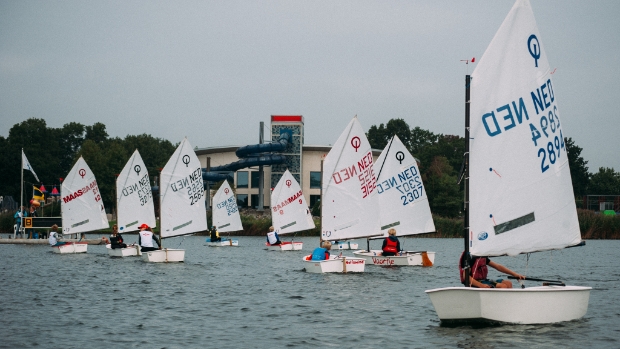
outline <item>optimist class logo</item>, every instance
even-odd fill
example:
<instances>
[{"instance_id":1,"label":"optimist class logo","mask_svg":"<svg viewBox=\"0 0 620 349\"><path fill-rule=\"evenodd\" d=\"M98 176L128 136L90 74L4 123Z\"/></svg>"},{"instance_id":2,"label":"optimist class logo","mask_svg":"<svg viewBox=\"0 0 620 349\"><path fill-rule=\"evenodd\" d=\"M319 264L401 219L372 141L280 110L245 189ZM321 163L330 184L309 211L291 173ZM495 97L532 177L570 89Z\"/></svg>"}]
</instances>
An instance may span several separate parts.
<instances>
[{"instance_id":1,"label":"optimist class logo","mask_svg":"<svg viewBox=\"0 0 620 349\"><path fill-rule=\"evenodd\" d=\"M540 57L541 53L540 44L538 38L533 33L528 39L528 48L530 55L534 58L535 62L535 67L538 67L538 60Z\"/></svg>"},{"instance_id":2,"label":"optimist class logo","mask_svg":"<svg viewBox=\"0 0 620 349\"><path fill-rule=\"evenodd\" d=\"M290 188L292 184L291 180L286 180L286 186Z\"/></svg>"},{"instance_id":3,"label":"optimist class logo","mask_svg":"<svg viewBox=\"0 0 620 349\"><path fill-rule=\"evenodd\" d=\"M186 166L187 168L189 163L190 163L190 159L189 155L184 155L182 159L182 161Z\"/></svg>"},{"instance_id":4,"label":"optimist class logo","mask_svg":"<svg viewBox=\"0 0 620 349\"><path fill-rule=\"evenodd\" d=\"M359 137L357 136L356 136L351 139L351 144L355 150L357 152L361 145L361 141Z\"/></svg>"},{"instance_id":5,"label":"optimist class logo","mask_svg":"<svg viewBox=\"0 0 620 349\"><path fill-rule=\"evenodd\" d=\"M224 189L225 194L228 194L229 193L229 189L227 188Z\"/></svg>"},{"instance_id":6,"label":"optimist class logo","mask_svg":"<svg viewBox=\"0 0 620 349\"><path fill-rule=\"evenodd\" d=\"M135 171L137 175L139 175L141 170L141 166L139 165L135 165L134 167L134 171Z\"/></svg>"},{"instance_id":7,"label":"optimist class logo","mask_svg":"<svg viewBox=\"0 0 620 349\"><path fill-rule=\"evenodd\" d=\"M84 178L86 174L86 171L84 169L80 169L78 172L81 177Z\"/></svg>"}]
</instances>

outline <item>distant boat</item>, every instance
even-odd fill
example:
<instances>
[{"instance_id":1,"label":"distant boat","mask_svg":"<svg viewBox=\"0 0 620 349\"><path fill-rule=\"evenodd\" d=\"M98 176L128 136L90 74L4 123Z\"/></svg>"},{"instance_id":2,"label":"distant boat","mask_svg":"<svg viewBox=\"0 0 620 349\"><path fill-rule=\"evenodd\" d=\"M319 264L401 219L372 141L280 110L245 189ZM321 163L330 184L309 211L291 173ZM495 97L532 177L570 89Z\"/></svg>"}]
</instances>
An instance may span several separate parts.
<instances>
[{"instance_id":1,"label":"distant boat","mask_svg":"<svg viewBox=\"0 0 620 349\"><path fill-rule=\"evenodd\" d=\"M416 160L410 153L398 137L394 135L380 155L374 165L374 171L377 177L378 208L380 212L380 220L382 239L388 236L388 230L392 228L396 229L396 236L406 236L434 232L435 228L430 209L426 192ZM367 264L386 266L432 266L435 258L435 252L425 251L405 251L395 256L382 256L382 250L370 250L370 239L368 239L367 250L354 251L354 255L366 259Z\"/></svg>"},{"instance_id":2,"label":"distant boat","mask_svg":"<svg viewBox=\"0 0 620 349\"><path fill-rule=\"evenodd\" d=\"M231 188L227 180L225 180L216 193L213 199L212 215L213 219L213 224L221 234L223 232L238 231L243 230L239 212L235 197ZM221 238L221 241L211 242L210 236L206 240L208 246L214 247L237 246L239 245L238 239L226 238Z\"/></svg>"},{"instance_id":3,"label":"distant boat","mask_svg":"<svg viewBox=\"0 0 620 349\"><path fill-rule=\"evenodd\" d=\"M206 208L204 196L204 188L201 164L188 140L184 138L161 172L160 187L160 237L162 241L167 238L187 235L207 230ZM150 262L184 262L185 249L179 249L161 248L163 249L141 253L143 260Z\"/></svg>"},{"instance_id":4,"label":"distant boat","mask_svg":"<svg viewBox=\"0 0 620 349\"><path fill-rule=\"evenodd\" d=\"M373 168L373 158L370 144L358 119L354 117L334 144L324 160L322 179L321 219L322 223L321 241L332 240L339 241L380 235L379 217L376 182L376 175ZM336 257L332 252L332 256L329 260L319 261L308 260L311 256L304 257L305 271L313 273L340 272L364 272L365 259L356 257Z\"/></svg>"},{"instance_id":5,"label":"distant boat","mask_svg":"<svg viewBox=\"0 0 620 349\"><path fill-rule=\"evenodd\" d=\"M465 151L465 221L464 284L469 286L471 267L470 256L483 257L519 254L561 249L582 244L571 180L570 171L550 68L530 4L527 0L518 0L502 24L471 76L466 76ZM442 323L460 323L474 321L527 324L554 323L579 319L587 312L591 287L567 286L562 282L539 279L530 279L547 285L518 289L450 287L426 291Z\"/></svg>"},{"instance_id":6,"label":"distant boat","mask_svg":"<svg viewBox=\"0 0 620 349\"><path fill-rule=\"evenodd\" d=\"M117 219L118 233L121 234L139 230L139 226L144 223L151 227L156 227L156 220L152 193L148 171L137 149L128 161L121 172L116 181ZM107 244L108 254L115 257L137 256L141 254L139 245L132 245L125 248L112 249L110 244Z\"/></svg>"},{"instance_id":7,"label":"distant boat","mask_svg":"<svg viewBox=\"0 0 620 349\"><path fill-rule=\"evenodd\" d=\"M63 235L68 235L77 234L96 230L109 228L107 217L99 189L94 174L81 156L67 175L61 186L61 201L62 231ZM78 242L67 242L62 245L52 246L54 252L63 254L68 253L83 253L87 252L87 242L82 241Z\"/></svg>"},{"instance_id":8,"label":"distant boat","mask_svg":"<svg viewBox=\"0 0 620 349\"><path fill-rule=\"evenodd\" d=\"M271 197L271 211L272 223L274 230L279 236L305 230L314 229L315 225L307 203L301 189L300 185L290 172L287 169L280 179L273 191ZM281 241L281 244L276 245L272 245L266 242L267 250L281 251L301 250L303 246L303 242L286 241Z\"/></svg>"}]
</instances>

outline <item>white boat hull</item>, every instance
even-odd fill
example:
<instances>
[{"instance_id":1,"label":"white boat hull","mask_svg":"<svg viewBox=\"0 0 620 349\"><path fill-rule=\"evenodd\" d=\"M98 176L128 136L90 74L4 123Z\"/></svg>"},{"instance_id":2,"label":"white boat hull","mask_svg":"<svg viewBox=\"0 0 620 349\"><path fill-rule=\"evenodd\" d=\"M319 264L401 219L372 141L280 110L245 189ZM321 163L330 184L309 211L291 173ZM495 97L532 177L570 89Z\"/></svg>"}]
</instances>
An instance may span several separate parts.
<instances>
[{"instance_id":1,"label":"white boat hull","mask_svg":"<svg viewBox=\"0 0 620 349\"><path fill-rule=\"evenodd\" d=\"M142 253L142 257L143 261L148 262L160 263L179 262L184 262L185 249L172 249L164 248L164 249L152 251L144 252Z\"/></svg>"},{"instance_id":2,"label":"white boat hull","mask_svg":"<svg viewBox=\"0 0 620 349\"><path fill-rule=\"evenodd\" d=\"M364 272L365 264L365 259L354 257L333 257L328 260L318 261L308 260L312 256L310 255L303 258L306 273L307 272L312 273L347 273L352 272L359 273Z\"/></svg>"},{"instance_id":3,"label":"white boat hull","mask_svg":"<svg viewBox=\"0 0 620 349\"><path fill-rule=\"evenodd\" d=\"M535 324L554 323L579 319L585 315L587 311L591 287L573 286L541 286L522 289L484 289L464 287L453 287L429 290L426 291L430 298L440 320L447 323L455 323L475 321L523 324Z\"/></svg>"},{"instance_id":4,"label":"white boat hull","mask_svg":"<svg viewBox=\"0 0 620 349\"><path fill-rule=\"evenodd\" d=\"M366 264L370 265L391 266L423 266L423 257L422 252L406 252L401 256L381 256L382 250L372 250L368 252L364 250L359 250L352 253L357 257L363 258L366 260ZM432 264L434 264L435 256L435 252L426 251L428 258Z\"/></svg>"},{"instance_id":5,"label":"white boat hull","mask_svg":"<svg viewBox=\"0 0 620 349\"><path fill-rule=\"evenodd\" d=\"M303 246L303 242L283 242L279 245L270 245L269 243L265 243L267 248L267 250L276 251L285 251L302 250Z\"/></svg>"},{"instance_id":6,"label":"white boat hull","mask_svg":"<svg viewBox=\"0 0 620 349\"><path fill-rule=\"evenodd\" d=\"M332 249L345 250L349 250L349 249L353 250L357 250L358 249L358 245L357 243L353 243L346 241L345 242L333 243L332 245Z\"/></svg>"},{"instance_id":7,"label":"white boat hull","mask_svg":"<svg viewBox=\"0 0 620 349\"><path fill-rule=\"evenodd\" d=\"M222 247L231 246L235 247L239 246L239 243L237 239L222 239L221 241L215 242L210 242L210 239L207 239L207 245L210 247Z\"/></svg>"},{"instance_id":8,"label":"white boat hull","mask_svg":"<svg viewBox=\"0 0 620 349\"><path fill-rule=\"evenodd\" d=\"M86 253L88 244L87 242L69 242L62 245L54 246L52 246L53 252L56 253L63 254Z\"/></svg>"},{"instance_id":9,"label":"white boat hull","mask_svg":"<svg viewBox=\"0 0 620 349\"><path fill-rule=\"evenodd\" d=\"M109 256L114 257L122 257L137 256L141 256L142 254L139 245L131 245L125 248L122 248L112 249L110 244L107 244L106 246L108 253Z\"/></svg>"}]
</instances>

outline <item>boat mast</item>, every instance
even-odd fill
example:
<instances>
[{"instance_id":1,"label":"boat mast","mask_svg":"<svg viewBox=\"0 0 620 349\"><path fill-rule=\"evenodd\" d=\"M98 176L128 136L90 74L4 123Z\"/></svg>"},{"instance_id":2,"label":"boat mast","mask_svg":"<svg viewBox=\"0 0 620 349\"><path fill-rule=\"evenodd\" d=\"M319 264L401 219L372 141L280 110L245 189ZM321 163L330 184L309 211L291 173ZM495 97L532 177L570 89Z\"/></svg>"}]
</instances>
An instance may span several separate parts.
<instances>
[{"instance_id":1,"label":"boat mast","mask_svg":"<svg viewBox=\"0 0 620 349\"><path fill-rule=\"evenodd\" d=\"M163 167L161 170L160 168L159 185L159 211L160 225L159 229L160 231L159 236L160 234L160 248L164 249L163 248L163 241L161 233L162 233L162 186L161 182L162 174Z\"/></svg>"},{"instance_id":2,"label":"boat mast","mask_svg":"<svg viewBox=\"0 0 620 349\"><path fill-rule=\"evenodd\" d=\"M323 169L324 159L322 159L320 165L321 163L320 170L321 175L320 192L320 224L321 226L319 247L322 247L322 243L323 241L322 237L323 213Z\"/></svg>"},{"instance_id":3,"label":"boat mast","mask_svg":"<svg viewBox=\"0 0 620 349\"><path fill-rule=\"evenodd\" d=\"M469 234L470 227L469 226L469 162L470 140L470 90L471 76L467 73L465 81L465 142L464 165L464 228L463 232L464 240L464 270L465 274L464 278L465 282L465 286L470 287L470 252L469 248L470 243Z\"/></svg>"}]
</instances>

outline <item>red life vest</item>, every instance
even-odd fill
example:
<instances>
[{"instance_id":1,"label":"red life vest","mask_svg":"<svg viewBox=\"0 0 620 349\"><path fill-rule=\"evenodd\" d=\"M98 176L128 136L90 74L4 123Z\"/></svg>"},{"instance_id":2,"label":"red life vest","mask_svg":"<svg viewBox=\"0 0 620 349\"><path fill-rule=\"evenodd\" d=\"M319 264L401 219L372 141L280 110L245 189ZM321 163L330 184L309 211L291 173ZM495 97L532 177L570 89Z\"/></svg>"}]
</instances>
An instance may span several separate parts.
<instances>
[{"instance_id":1,"label":"red life vest","mask_svg":"<svg viewBox=\"0 0 620 349\"><path fill-rule=\"evenodd\" d=\"M486 262L488 257L479 257L474 259L474 263L471 269L471 277L478 281L482 280L487 279L488 271ZM463 265L464 251L459 260L459 271L460 275L461 283L465 283L465 274L463 269Z\"/></svg>"},{"instance_id":2,"label":"red life vest","mask_svg":"<svg viewBox=\"0 0 620 349\"><path fill-rule=\"evenodd\" d=\"M396 253L398 252L397 247L397 241L393 241L388 236L386 239L386 246L383 248L383 252L389 252Z\"/></svg>"}]
</instances>

